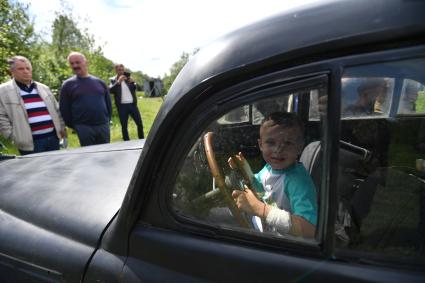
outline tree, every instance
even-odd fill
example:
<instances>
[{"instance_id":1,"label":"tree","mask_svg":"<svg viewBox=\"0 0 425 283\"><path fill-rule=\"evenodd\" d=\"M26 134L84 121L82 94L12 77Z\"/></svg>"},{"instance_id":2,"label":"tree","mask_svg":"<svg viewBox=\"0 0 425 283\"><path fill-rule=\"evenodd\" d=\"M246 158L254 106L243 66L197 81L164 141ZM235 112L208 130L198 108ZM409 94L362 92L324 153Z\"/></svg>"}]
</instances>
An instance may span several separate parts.
<instances>
[{"instance_id":1,"label":"tree","mask_svg":"<svg viewBox=\"0 0 425 283\"><path fill-rule=\"evenodd\" d=\"M79 23L74 17L71 10L65 1L62 1L62 6L61 11L55 13L56 17L52 25L52 43L42 42L37 45L37 50L33 65L38 67L33 70L34 79L42 82L46 84L51 88L53 92L57 93L63 81L72 76L72 71L69 67L67 60L68 54L72 51L78 51L84 54L88 60L90 73L102 79L108 84L108 78L113 70L113 62L105 57L101 47L96 46L94 38L87 30L79 27Z\"/></svg>"},{"instance_id":2,"label":"tree","mask_svg":"<svg viewBox=\"0 0 425 283\"><path fill-rule=\"evenodd\" d=\"M137 89L140 91L141 90L143 90L143 85L144 81L149 77L147 75L140 71L135 71L137 72L132 72L131 76L135 81L137 85Z\"/></svg>"},{"instance_id":3,"label":"tree","mask_svg":"<svg viewBox=\"0 0 425 283\"><path fill-rule=\"evenodd\" d=\"M183 52L178 61L174 63L170 69L170 73L169 75L165 75L163 79L164 85L164 91L167 92L171 86L177 76L189 60L191 56L195 55L199 50L199 48L195 48L191 55L190 53Z\"/></svg>"},{"instance_id":4,"label":"tree","mask_svg":"<svg viewBox=\"0 0 425 283\"><path fill-rule=\"evenodd\" d=\"M114 63L103 55L103 52L101 47L97 47L96 50L90 52L90 51L86 53L87 61L88 59L90 73L94 74L96 76L105 81L108 86L109 82L109 78L114 72Z\"/></svg>"},{"instance_id":5,"label":"tree","mask_svg":"<svg viewBox=\"0 0 425 283\"><path fill-rule=\"evenodd\" d=\"M83 32L79 29L77 20L74 19L71 10L64 10L60 12L56 12L56 17L53 23L52 28L52 44L55 48L56 55L62 55L69 52L71 50L85 50L87 51L91 49L94 43L93 37L83 31Z\"/></svg>"},{"instance_id":6,"label":"tree","mask_svg":"<svg viewBox=\"0 0 425 283\"><path fill-rule=\"evenodd\" d=\"M188 61L190 56L188 53L184 52L183 52L179 60L172 65L170 69L170 74L163 77L165 78L163 80L164 84L164 88L166 91L167 93L175 79L181 70L185 65Z\"/></svg>"},{"instance_id":7,"label":"tree","mask_svg":"<svg viewBox=\"0 0 425 283\"><path fill-rule=\"evenodd\" d=\"M7 59L16 55L22 55L31 58L33 48L37 40L34 30L33 21L29 19L28 10L28 5L24 5L18 2L9 3L9 0L0 0L0 83L10 79L8 71Z\"/></svg>"}]
</instances>

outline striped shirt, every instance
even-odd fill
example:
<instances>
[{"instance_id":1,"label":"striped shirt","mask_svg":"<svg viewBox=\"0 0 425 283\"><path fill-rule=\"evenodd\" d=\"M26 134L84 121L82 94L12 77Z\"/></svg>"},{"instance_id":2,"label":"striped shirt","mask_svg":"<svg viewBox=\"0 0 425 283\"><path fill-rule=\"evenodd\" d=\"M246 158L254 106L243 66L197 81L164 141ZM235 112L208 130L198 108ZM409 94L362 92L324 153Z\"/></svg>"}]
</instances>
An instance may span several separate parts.
<instances>
[{"instance_id":1,"label":"striped shirt","mask_svg":"<svg viewBox=\"0 0 425 283\"><path fill-rule=\"evenodd\" d=\"M54 125L45 103L38 93L36 85L33 81L30 86L28 86L16 81L17 84L20 90L20 94L23 100L28 116L28 120L32 133L34 139L41 138L48 136L52 134L54 130Z\"/></svg>"}]
</instances>

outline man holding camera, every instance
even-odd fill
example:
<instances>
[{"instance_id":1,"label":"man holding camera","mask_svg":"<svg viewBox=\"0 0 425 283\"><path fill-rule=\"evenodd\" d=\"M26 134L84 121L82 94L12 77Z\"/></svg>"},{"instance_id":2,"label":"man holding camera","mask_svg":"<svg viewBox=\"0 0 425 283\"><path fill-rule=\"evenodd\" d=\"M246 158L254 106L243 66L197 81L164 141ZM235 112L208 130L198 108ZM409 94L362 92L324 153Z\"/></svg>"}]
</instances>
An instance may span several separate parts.
<instances>
[{"instance_id":1,"label":"man holding camera","mask_svg":"<svg viewBox=\"0 0 425 283\"><path fill-rule=\"evenodd\" d=\"M137 126L138 135L139 139L144 139L143 125L140 113L137 106L136 85L134 81L131 77L130 73L126 72L123 64L116 64L115 66L116 76L110 78L110 93L114 94L115 101L117 108L121 125L122 131L123 140L129 140L128 127L128 117L131 116Z\"/></svg>"}]
</instances>

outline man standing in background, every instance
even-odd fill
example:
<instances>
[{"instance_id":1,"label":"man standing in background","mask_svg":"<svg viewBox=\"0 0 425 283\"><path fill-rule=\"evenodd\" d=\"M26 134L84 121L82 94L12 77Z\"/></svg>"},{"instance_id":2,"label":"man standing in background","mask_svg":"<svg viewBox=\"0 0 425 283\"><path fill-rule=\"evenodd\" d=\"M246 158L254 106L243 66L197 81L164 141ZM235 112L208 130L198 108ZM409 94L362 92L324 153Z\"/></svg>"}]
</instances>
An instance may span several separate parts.
<instances>
[{"instance_id":1,"label":"man standing in background","mask_svg":"<svg viewBox=\"0 0 425 283\"><path fill-rule=\"evenodd\" d=\"M32 81L32 66L30 62L26 57L20 56L15 56L8 60L9 66L9 70L13 79L0 85L0 133L7 139L12 140L22 155L54 150L59 150L59 139L66 136L65 126L60 114L58 104L53 94L47 86L38 82Z\"/></svg>"},{"instance_id":2,"label":"man standing in background","mask_svg":"<svg viewBox=\"0 0 425 283\"><path fill-rule=\"evenodd\" d=\"M85 146L97 144L110 143L110 134L109 123L111 119L112 111L109 91L105 83L98 78L89 74L86 57L82 53L76 52L71 52L67 59L75 75L64 82L61 88L60 95L60 110L66 125L71 128L75 129L81 146Z\"/></svg>"},{"instance_id":3,"label":"man standing in background","mask_svg":"<svg viewBox=\"0 0 425 283\"><path fill-rule=\"evenodd\" d=\"M124 64L116 64L115 66L116 76L110 78L110 87L109 85L110 92L114 94L115 101L118 112L121 125L122 131L123 140L129 140L128 127L128 119L130 115L137 126L138 135L139 139L144 139L143 125L140 113L137 104L136 88L136 84L132 78L130 77L130 73L125 72Z\"/></svg>"}]
</instances>

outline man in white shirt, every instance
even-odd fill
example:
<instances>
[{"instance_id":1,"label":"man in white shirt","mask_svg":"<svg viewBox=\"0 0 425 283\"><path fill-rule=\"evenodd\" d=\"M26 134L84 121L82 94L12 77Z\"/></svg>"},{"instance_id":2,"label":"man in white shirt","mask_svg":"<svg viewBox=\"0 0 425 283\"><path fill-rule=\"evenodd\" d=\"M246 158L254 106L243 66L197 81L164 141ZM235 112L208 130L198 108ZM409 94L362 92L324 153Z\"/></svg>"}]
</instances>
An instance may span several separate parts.
<instances>
[{"instance_id":1,"label":"man in white shirt","mask_svg":"<svg viewBox=\"0 0 425 283\"><path fill-rule=\"evenodd\" d=\"M114 94L115 101L119 115L122 131L123 140L129 140L128 127L128 119L130 115L137 126L138 135L139 139L144 139L143 125L140 113L137 106L136 84L132 78L131 79L130 73L126 72L123 64L116 64L115 66L116 76L110 78L110 93Z\"/></svg>"}]
</instances>

